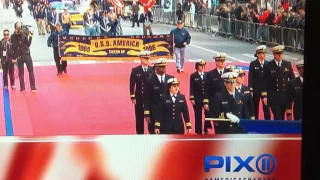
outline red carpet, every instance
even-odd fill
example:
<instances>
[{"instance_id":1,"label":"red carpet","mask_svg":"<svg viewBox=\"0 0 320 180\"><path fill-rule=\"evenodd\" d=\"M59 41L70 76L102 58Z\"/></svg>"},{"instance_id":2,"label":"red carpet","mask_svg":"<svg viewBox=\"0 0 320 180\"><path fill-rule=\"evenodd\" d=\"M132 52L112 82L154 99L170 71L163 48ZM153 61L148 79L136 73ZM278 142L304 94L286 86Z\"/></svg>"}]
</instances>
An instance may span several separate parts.
<instances>
[{"instance_id":1,"label":"red carpet","mask_svg":"<svg viewBox=\"0 0 320 180\"><path fill-rule=\"evenodd\" d=\"M28 75L26 75L26 92L20 93L19 91L10 93L12 118L15 135L35 135L39 136L52 135L80 135L121 134L135 134L134 106L131 103L129 96L129 75L132 67L139 65L135 63L124 63L122 64L102 64L80 65L69 65L68 70L68 74L59 77L55 76L56 70L54 66L42 67L35 67L36 77L36 82L39 92L35 93L31 93L29 88ZM175 76L182 82L181 87L181 92L189 97L189 81L190 73L194 73L194 63L185 63L185 73L179 75L176 71L174 63L169 63L167 73ZM194 120L193 108L189 105L190 117ZM214 68L213 63L208 63L207 70ZM144 132L148 133L146 127Z\"/></svg>"},{"instance_id":2,"label":"red carpet","mask_svg":"<svg viewBox=\"0 0 320 180\"><path fill-rule=\"evenodd\" d=\"M6 131L5 127L6 127L5 123L4 108L3 92L4 91L1 91L0 98L0 118L1 116L0 121L0 136L4 136L6 135Z\"/></svg>"}]
</instances>

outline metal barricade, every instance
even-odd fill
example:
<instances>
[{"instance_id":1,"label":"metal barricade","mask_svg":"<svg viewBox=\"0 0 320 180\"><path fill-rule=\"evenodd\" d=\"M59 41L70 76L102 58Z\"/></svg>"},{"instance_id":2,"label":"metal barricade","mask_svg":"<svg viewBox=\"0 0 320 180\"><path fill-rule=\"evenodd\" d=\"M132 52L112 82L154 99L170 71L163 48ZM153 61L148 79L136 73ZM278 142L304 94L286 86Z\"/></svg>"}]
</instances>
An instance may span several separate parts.
<instances>
[{"instance_id":1,"label":"metal barricade","mask_svg":"<svg viewBox=\"0 0 320 180\"><path fill-rule=\"evenodd\" d=\"M220 18L219 29L219 33L224 35L228 35L231 34L231 26L230 19L222 18Z\"/></svg>"},{"instance_id":2,"label":"metal barricade","mask_svg":"<svg viewBox=\"0 0 320 180\"><path fill-rule=\"evenodd\" d=\"M290 49L295 50L296 50L296 49L298 42L297 43L298 37L298 31L297 29L289 28L284 28L283 31L284 42L284 46Z\"/></svg>"},{"instance_id":3,"label":"metal barricade","mask_svg":"<svg viewBox=\"0 0 320 180\"><path fill-rule=\"evenodd\" d=\"M247 34L246 36L247 30L246 32L247 27L247 23L244 21L235 20L234 22L235 26L235 30L234 34L235 32L234 36L237 38L242 39L246 39Z\"/></svg>"},{"instance_id":4,"label":"metal barricade","mask_svg":"<svg viewBox=\"0 0 320 180\"><path fill-rule=\"evenodd\" d=\"M246 27L246 39L250 41L256 41L257 27L254 23L250 22L245 23L247 24Z\"/></svg>"},{"instance_id":5,"label":"metal barricade","mask_svg":"<svg viewBox=\"0 0 320 180\"><path fill-rule=\"evenodd\" d=\"M195 20L196 18L195 19L196 14L188 12L183 13L185 14L184 21L184 26L191 28L195 28L197 24Z\"/></svg>"},{"instance_id":6,"label":"metal barricade","mask_svg":"<svg viewBox=\"0 0 320 180\"><path fill-rule=\"evenodd\" d=\"M304 29L299 29L297 30L298 32L298 38L297 43L298 41L297 48L299 50L305 51L304 50L304 40L305 34L304 33Z\"/></svg>"},{"instance_id":7,"label":"metal barricade","mask_svg":"<svg viewBox=\"0 0 320 180\"><path fill-rule=\"evenodd\" d=\"M282 45L283 43L283 28L279 27L281 26L276 26L270 25L269 28L269 30L268 43L274 45Z\"/></svg>"},{"instance_id":8,"label":"metal barricade","mask_svg":"<svg viewBox=\"0 0 320 180\"><path fill-rule=\"evenodd\" d=\"M202 21L203 23L202 18L202 14L195 14L195 18L196 26L197 29L202 29Z\"/></svg>"},{"instance_id":9,"label":"metal barricade","mask_svg":"<svg viewBox=\"0 0 320 180\"><path fill-rule=\"evenodd\" d=\"M256 24L255 24L257 27L256 41L259 43L268 43L269 32L269 28L268 25Z\"/></svg>"},{"instance_id":10,"label":"metal barricade","mask_svg":"<svg viewBox=\"0 0 320 180\"><path fill-rule=\"evenodd\" d=\"M170 20L170 13L168 12L164 12L164 19L163 20L165 24L169 24Z\"/></svg>"},{"instance_id":11,"label":"metal barricade","mask_svg":"<svg viewBox=\"0 0 320 180\"><path fill-rule=\"evenodd\" d=\"M210 16L208 21L208 25L210 32L214 33L218 33L219 29L219 25L218 16Z\"/></svg>"},{"instance_id":12,"label":"metal barricade","mask_svg":"<svg viewBox=\"0 0 320 180\"><path fill-rule=\"evenodd\" d=\"M161 18L161 12L160 11L164 9L158 8L154 8L153 11L153 19L154 23L160 23L161 21L160 16Z\"/></svg>"},{"instance_id":13,"label":"metal barricade","mask_svg":"<svg viewBox=\"0 0 320 180\"><path fill-rule=\"evenodd\" d=\"M232 20L211 15L207 14L196 14L188 12L184 12L182 16L182 20L185 27L196 28L206 32L214 33L214 36L217 32L222 35L229 36L231 35L239 39L252 41L257 43L261 43L273 45L283 45L295 51L298 50L304 50L304 29L283 28L279 26L271 26L242 21L236 20ZM164 12L164 9L160 8L156 8L152 11L154 12L153 16L154 22L161 23L172 24L176 24L177 19L175 11L171 12Z\"/></svg>"},{"instance_id":14,"label":"metal barricade","mask_svg":"<svg viewBox=\"0 0 320 180\"><path fill-rule=\"evenodd\" d=\"M176 24L177 19L176 21L176 15L175 11L171 11L173 12L169 12L169 24L173 25Z\"/></svg>"}]
</instances>

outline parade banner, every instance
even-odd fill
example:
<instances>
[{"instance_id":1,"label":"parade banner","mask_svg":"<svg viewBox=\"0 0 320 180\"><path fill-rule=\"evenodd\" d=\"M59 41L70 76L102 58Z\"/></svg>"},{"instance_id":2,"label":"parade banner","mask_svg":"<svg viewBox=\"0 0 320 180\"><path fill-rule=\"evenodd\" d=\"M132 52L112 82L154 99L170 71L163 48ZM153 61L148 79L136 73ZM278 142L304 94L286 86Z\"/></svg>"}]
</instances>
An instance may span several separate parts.
<instances>
[{"instance_id":1,"label":"parade banner","mask_svg":"<svg viewBox=\"0 0 320 180\"><path fill-rule=\"evenodd\" d=\"M251 135L220 135L212 136L182 135L178 136L152 135L137 136L131 135L78 137L72 136L28 138L10 137L0 138L1 147L0 152L0 179L7 180L36 180L40 179L49 180L172 180L301 180L301 135Z\"/></svg>"},{"instance_id":2,"label":"parade banner","mask_svg":"<svg viewBox=\"0 0 320 180\"><path fill-rule=\"evenodd\" d=\"M93 37L74 35L68 35L59 37L59 50L62 60L84 60L107 61L130 61L138 59L138 55L141 50L147 50L152 52L151 59L164 58L173 59L173 37L170 35L137 36L123 36L111 37L101 36Z\"/></svg>"}]
</instances>

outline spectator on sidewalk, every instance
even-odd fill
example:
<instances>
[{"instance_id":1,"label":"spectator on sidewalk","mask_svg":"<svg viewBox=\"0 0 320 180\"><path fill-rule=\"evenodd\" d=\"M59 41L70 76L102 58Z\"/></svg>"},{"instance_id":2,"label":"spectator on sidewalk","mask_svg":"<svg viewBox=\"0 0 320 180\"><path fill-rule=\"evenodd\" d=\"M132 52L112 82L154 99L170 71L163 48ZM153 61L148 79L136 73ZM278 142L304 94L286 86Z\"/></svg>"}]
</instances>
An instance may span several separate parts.
<instances>
[{"instance_id":1,"label":"spectator on sidewalk","mask_svg":"<svg viewBox=\"0 0 320 180\"><path fill-rule=\"evenodd\" d=\"M199 13L199 16L198 21L199 21L198 25L203 28L203 30L207 31L207 27L208 25L206 24L208 16L207 15L207 8L205 3L204 2L201 6L201 7L198 13Z\"/></svg>"},{"instance_id":2,"label":"spectator on sidewalk","mask_svg":"<svg viewBox=\"0 0 320 180\"><path fill-rule=\"evenodd\" d=\"M63 30L67 32L68 34L71 26L71 16L68 11L68 7L66 7L65 6L64 11L61 16L62 26Z\"/></svg>"},{"instance_id":3,"label":"spectator on sidewalk","mask_svg":"<svg viewBox=\"0 0 320 180\"><path fill-rule=\"evenodd\" d=\"M43 35L47 34L45 32L45 14L44 7L39 4L38 4L37 8L36 6L35 16L38 27L38 31L39 35Z\"/></svg>"},{"instance_id":4,"label":"spectator on sidewalk","mask_svg":"<svg viewBox=\"0 0 320 180\"><path fill-rule=\"evenodd\" d=\"M135 27L135 23L137 23L137 27L139 28L139 4L137 4L136 0L133 0L131 8L132 10L132 25L133 29Z\"/></svg>"},{"instance_id":5,"label":"spectator on sidewalk","mask_svg":"<svg viewBox=\"0 0 320 180\"><path fill-rule=\"evenodd\" d=\"M177 6L176 12L177 20L182 20L183 10L182 12L182 7L180 3L178 3Z\"/></svg>"},{"instance_id":6,"label":"spectator on sidewalk","mask_svg":"<svg viewBox=\"0 0 320 180\"><path fill-rule=\"evenodd\" d=\"M221 31L223 34L223 36L227 36L227 33L229 33L229 12L230 12L229 8L225 7L227 6L222 6L222 10L218 13L218 21L220 22L221 26Z\"/></svg>"},{"instance_id":7,"label":"spectator on sidewalk","mask_svg":"<svg viewBox=\"0 0 320 180\"><path fill-rule=\"evenodd\" d=\"M7 89L9 84L8 83L8 76L9 74L11 88L14 90L16 89L15 85L14 68L14 63L16 62L13 58L14 53L12 48L12 44L10 38L9 30L7 29L6 28L3 32L3 38L0 42L0 54L1 66L3 70L3 83L4 89Z\"/></svg>"},{"instance_id":8,"label":"spectator on sidewalk","mask_svg":"<svg viewBox=\"0 0 320 180\"><path fill-rule=\"evenodd\" d=\"M185 59L185 49L188 44L190 44L191 38L190 34L189 33L186 29L183 28L183 24L181 20L180 19L177 23L177 28L174 29L169 33L174 36L174 50L176 58L176 64L177 72L179 73L184 71L183 68L184 63Z\"/></svg>"},{"instance_id":9,"label":"spectator on sidewalk","mask_svg":"<svg viewBox=\"0 0 320 180\"><path fill-rule=\"evenodd\" d=\"M248 7L249 7L256 11L257 13L258 11L258 6L255 0L250 0L250 3Z\"/></svg>"},{"instance_id":10,"label":"spectator on sidewalk","mask_svg":"<svg viewBox=\"0 0 320 180\"><path fill-rule=\"evenodd\" d=\"M189 10L190 18L190 27L194 27L195 23L196 9L196 7L193 1L191 1L190 4L190 12Z\"/></svg>"},{"instance_id":11,"label":"spectator on sidewalk","mask_svg":"<svg viewBox=\"0 0 320 180\"><path fill-rule=\"evenodd\" d=\"M93 15L92 9L90 7L83 16L84 22L84 28L86 36L95 36L96 34L95 21L96 21ZM62 29L67 32L64 28ZM63 25L62 26L63 28Z\"/></svg>"},{"instance_id":12,"label":"spectator on sidewalk","mask_svg":"<svg viewBox=\"0 0 320 180\"><path fill-rule=\"evenodd\" d=\"M282 5L285 11L289 11L289 0L283 0L282 3L283 1Z\"/></svg>"}]
</instances>

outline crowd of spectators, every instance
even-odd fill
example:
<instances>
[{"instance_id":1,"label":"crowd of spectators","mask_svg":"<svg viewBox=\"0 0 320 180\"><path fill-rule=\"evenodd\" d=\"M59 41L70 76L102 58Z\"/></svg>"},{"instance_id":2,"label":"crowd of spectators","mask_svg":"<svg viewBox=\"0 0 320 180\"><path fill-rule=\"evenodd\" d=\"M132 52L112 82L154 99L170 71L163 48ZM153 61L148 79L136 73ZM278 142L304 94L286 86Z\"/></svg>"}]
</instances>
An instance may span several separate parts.
<instances>
[{"instance_id":1,"label":"crowd of spectators","mask_svg":"<svg viewBox=\"0 0 320 180\"><path fill-rule=\"evenodd\" d=\"M187 27L199 28L208 30L211 22L209 19L212 16L217 16L220 23L221 28L223 32L227 32L223 35L233 38L240 38L252 36L252 39L264 42L273 42L276 44L283 44L294 47L298 42L302 48L303 43L300 39L304 36L303 32L294 31L291 29L296 29L303 30L305 26L305 19L304 0L278 0L277 4L274 0L271 4L267 1L262 5L258 4L256 0L252 0L248 3L242 4L234 2L234 1L220 0L217 5L209 9L208 6L208 1L204 2L203 0L187 0L181 4L177 4L176 12L176 17L180 20L184 21ZM252 24L256 24L251 27L248 26ZM275 9L271 7L277 7Z\"/></svg>"}]
</instances>

